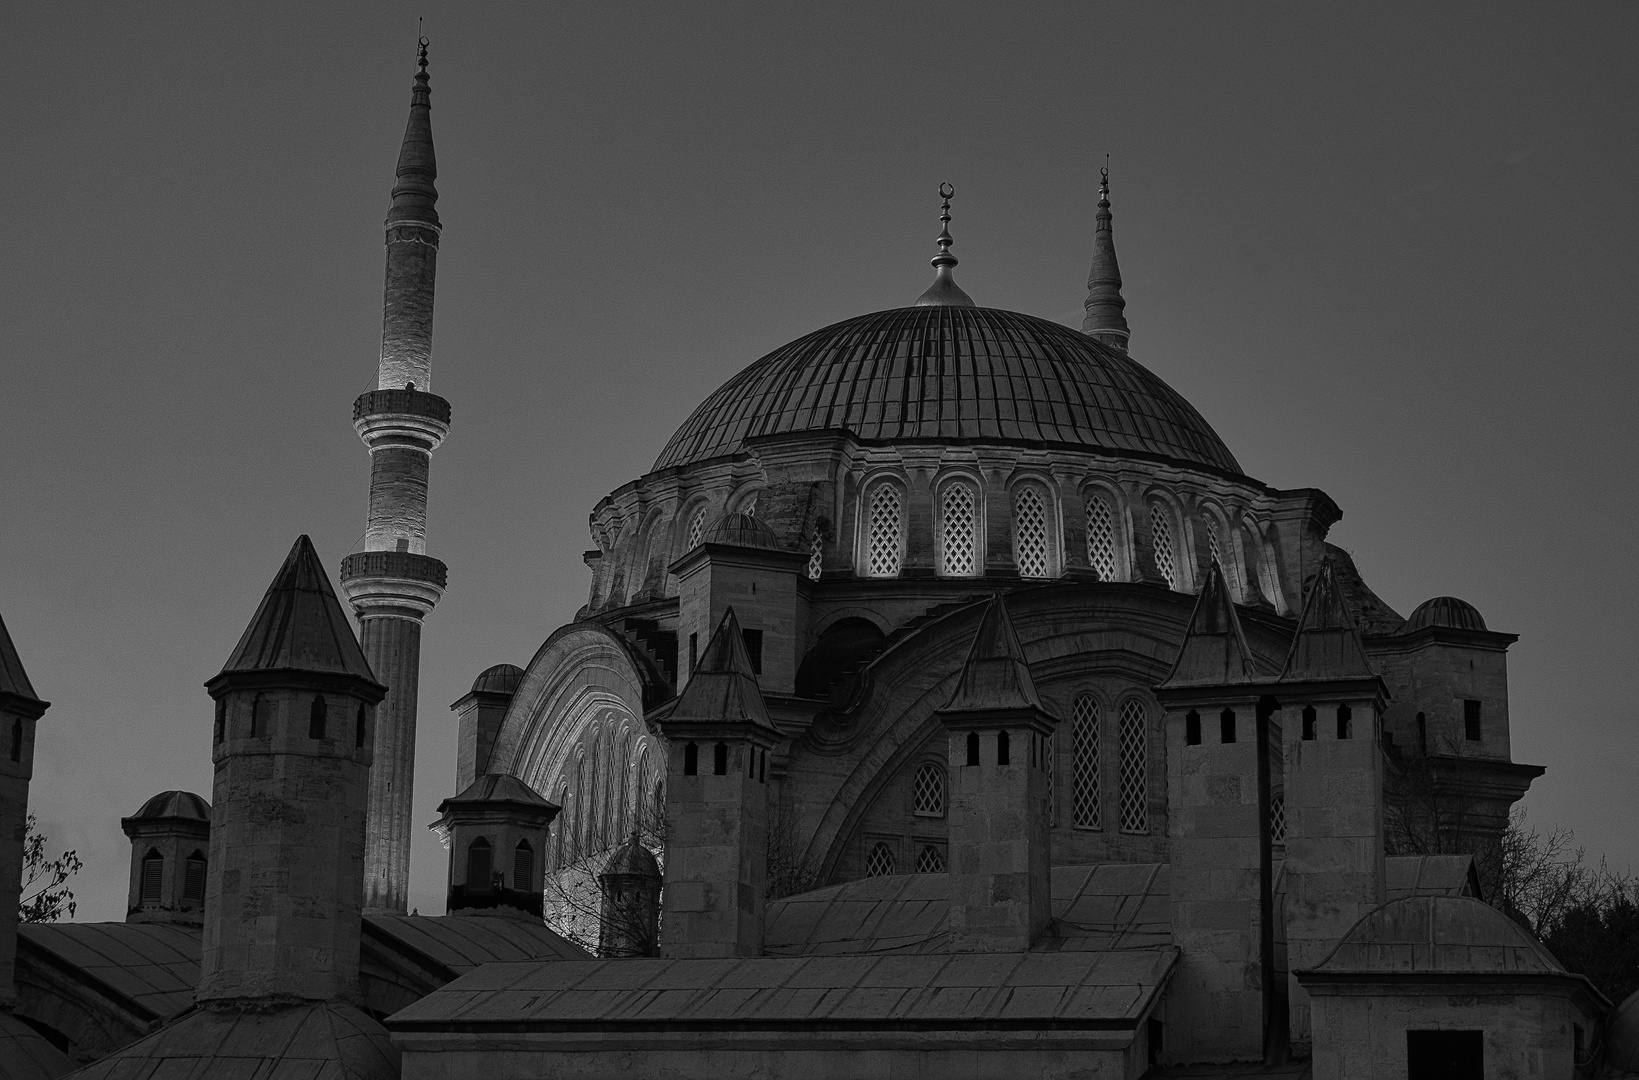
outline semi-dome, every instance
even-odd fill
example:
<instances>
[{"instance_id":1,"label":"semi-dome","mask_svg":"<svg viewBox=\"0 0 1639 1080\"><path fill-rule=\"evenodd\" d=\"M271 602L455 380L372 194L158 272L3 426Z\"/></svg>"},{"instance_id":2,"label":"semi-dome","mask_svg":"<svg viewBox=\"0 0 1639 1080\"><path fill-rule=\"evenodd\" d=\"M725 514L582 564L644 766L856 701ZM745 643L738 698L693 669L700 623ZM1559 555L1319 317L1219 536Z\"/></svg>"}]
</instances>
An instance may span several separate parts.
<instances>
[{"instance_id":1,"label":"semi-dome","mask_svg":"<svg viewBox=\"0 0 1639 1080\"><path fill-rule=\"evenodd\" d=\"M1480 631L1487 630L1483 617L1473 605L1455 597L1443 596L1428 600L1416 608L1406 622L1404 632L1408 633L1431 626Z\"/></svg>"},{"instance_id":2,"label":"semi-dome","mask_svg":"<svg viewBox=\"0 0 1639 1080\"><path fill-rule=\"evenodd\" d=\"M499 664L486 669L478 675L471 688L473 692L486 692L504 694L514 694L524 676L524 671L516 665L508 664Z\"/></svg>"},{"instance_id":3,"label":"semi-dome","mask_svg":"<svg viewBox=\"0 0 1639 1080\"><path fill-rule=\"evenodd\" d=\"M706 533L704 542L745 547L778 550L782 547L778 533L770 526L751 515L742 513L729 513L717 520Z\"/></svg>"},{"instance_id":4,"label":"semi-dome","mask_svg":"<svg viewBox=\"0 0 1639 1080\"><path fill-rule=\"evenodd\" d=\"M813 332L759 359L712 393L672 436L654 465L659 470L741 452L748 437L842 429L865 441L971 440L1066 446L1170 460L1240 475L1240 466L1217 434L1185 399L1131 358L1071 328L1036 317L997 309L957 306L919 306L859 316Z\"/></svg>"},{"instance_id":5,"label":"semi-dome","mask_svg":"<svg viewBox=\"0 0 1639 1080\"><path fill-rule=\"evenodd\" d=\"M177 790L161 792L147 800L132 818L126 820L176 819L198 820L208 822L211 818L211 807L207 801L195 793Z\"/></svg>"}]
</instances>

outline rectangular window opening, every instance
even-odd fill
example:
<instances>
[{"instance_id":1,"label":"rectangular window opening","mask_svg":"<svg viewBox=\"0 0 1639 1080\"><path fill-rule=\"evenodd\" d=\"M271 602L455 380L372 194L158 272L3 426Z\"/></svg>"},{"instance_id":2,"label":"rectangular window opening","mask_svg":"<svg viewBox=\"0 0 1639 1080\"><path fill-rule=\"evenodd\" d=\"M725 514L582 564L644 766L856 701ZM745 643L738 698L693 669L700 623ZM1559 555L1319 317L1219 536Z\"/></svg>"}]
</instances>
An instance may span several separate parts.
<instances>
[{"instance_id":1,"label":"rectangular window opening","mask_svg":"<svg viewBox=\"0 0 1639 1080\"><path fill-rule=\"evenodd\" d=\"M1225 709L1220 716L1220 739L1222 744L1234 744L1237 740L1236 715L1233 710Z\"/></svg>"},{"instance_id":2,"label":"rectangular window opening","mask_svg":"<svg viewBox=\"0 0 1639 1080\"><path fill-rule=\"evenodd\" d=\"M763 631L759 629L742 629L742 634L747 653L750 660L753 672L758 675L762 675L763 641Z\"/></svg>"},{"instance_id":3,"label":"rectangular window opening","mask_svg":"<svg viewBox=\"0 0 1639 1080\"><path fill-rule=\"evenodd\" d=\"M1477 1030L1407 1030L1407 1080L1484 1080L1484 1032Z\"/></svg>"},{"instance_id":4,"label":"rectangular window opening","mask_svg":"<svg viewBox=\"0 0 1639 1080\"><path fill-rule=\"evenodd\" d=\"M1464 700L1464 720L1465 740L1470 741L1481 741L1481 702L1477 700Z\"/></svg>"}]
</instances>

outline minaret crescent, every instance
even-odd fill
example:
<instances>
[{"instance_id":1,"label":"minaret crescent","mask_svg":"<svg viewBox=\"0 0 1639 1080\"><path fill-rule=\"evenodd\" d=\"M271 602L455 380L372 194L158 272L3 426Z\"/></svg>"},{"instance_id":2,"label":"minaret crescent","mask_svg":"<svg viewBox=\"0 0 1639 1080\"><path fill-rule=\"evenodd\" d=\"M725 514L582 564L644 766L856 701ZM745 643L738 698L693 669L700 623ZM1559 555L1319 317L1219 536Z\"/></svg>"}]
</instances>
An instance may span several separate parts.
<instances>
[{"instance_id":1,"label":"minaret crescent","mask_svg":"<svg viewBox=\"0 0 1639 1080\"><path fill-rule=\"evenodd\" d=\"M422 38L410 109L386 223L386 271L382 341L377 388L354 401L354 425L371 454L371 480L364 550L348 555L341 568L341 585L359 620L359 640L372 670L389 690L378 710L369 780L363 903L367 912L404 913L407 907L421 623L441 597L446 580L446 564L426 554L426 511L431 454L449 431L450 404L430 392L434 289L441 225L435 206L437 197L426 39Z\"/></svg>"}]
</instances>

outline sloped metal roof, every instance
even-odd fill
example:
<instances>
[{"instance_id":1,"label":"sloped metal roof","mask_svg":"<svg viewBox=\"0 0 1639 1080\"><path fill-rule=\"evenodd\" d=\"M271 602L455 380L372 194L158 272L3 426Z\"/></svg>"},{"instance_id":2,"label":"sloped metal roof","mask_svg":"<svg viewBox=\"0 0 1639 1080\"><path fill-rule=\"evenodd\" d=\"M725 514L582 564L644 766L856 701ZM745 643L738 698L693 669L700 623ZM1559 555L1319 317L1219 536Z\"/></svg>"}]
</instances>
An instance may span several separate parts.
<instances>
[{"instance_id":1,"label":"sloped metal roof","mask_svg":"<svg viewBox=\"0 0 1639 1080\"><path fill-rule=\"evenodd\" d=\"M491 962L551 959L586 960L590 955L537 921L486 916L446 916L430 917L370 914L363 917L367 935L441 966L456 976Z\"/></svg>"},{"instance_id":2,"label":"sloped metal roof","mask_svg":"<svg viewBox=\"0 0 1639 1080\"><path fill-rule=\"evenodd\" d=\"M866 441L953 439L1060 445L1153 456L1240 474L1238 462L1196 409L1155 375L1130 358L1070 328L1032 316L989 308L935 306L893 309L856 317L811 333L759 359L711 394L672 436L653 467L658 470L740 452L750 437L827 430L845 430Z\"/></svg>"},{"instance_id":3,"label":"sloped metal roof","mask_svg":"<svg viewBox=\"0 0 1639 1080\"><path fill-rule=\"evenodd\" d=\"M223 668L223 673L268 670L292 670L350 675L371 683L378 683L351 628L308 535L299 537L270 585L247 628Z\"/></svg>"},{"instance_id":4,"label":"sloped metal roof","mask_svg":"<svg viewBox=\"0 0 1639 1080\"><path fill-rule=\"evenodd\" d=\"M78 977L126 1004L134 1013L156 1020L168 1019L192 1006L199 975L201 929L167 924L110 922L106 923L26 923L18 926L20 946L45 954L50 962L76 971Z\"/></svg>"}]
</instances>

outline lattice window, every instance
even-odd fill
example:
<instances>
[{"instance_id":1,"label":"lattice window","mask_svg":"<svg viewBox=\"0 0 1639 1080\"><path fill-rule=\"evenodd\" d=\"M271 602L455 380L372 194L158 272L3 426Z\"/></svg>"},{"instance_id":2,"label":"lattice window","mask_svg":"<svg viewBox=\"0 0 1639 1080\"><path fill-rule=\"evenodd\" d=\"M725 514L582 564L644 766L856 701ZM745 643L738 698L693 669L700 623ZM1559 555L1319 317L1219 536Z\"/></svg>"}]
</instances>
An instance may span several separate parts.
<instances>
[{"instance_id":1,"label":"lattice window","mask_svg":"<svg viewBox=\"0 0 1639 1080\"><path fill-rule=\"evenodd\" d=\"M691 551L703 542L707 513L705 509L701 509L693 517L688 528L685 545L685 551Z\"/></svg>"},{"instance_id":2,"label":"lattice window","mask_svg":"<svg viewBox=\"0 0 1639 1080\"><path fill-rule=\"evenodd\" d=\"M866 861L866 875L874 877L894 874L896 859L893 851L888 843L879 841L872 846Z\"/></svg>"},{"instance_id":3,"label":"lattice window","mask_svg":"<svg viewBox=\"0 0 1639 1080\"><path fill-rule=\"evenodd\" d=\"M1017 568L1022 578L1045 578L1050 576L1050 557L1046 500L1038 489L1028 485L1019 490L1015 503L1015 523L1017 550Z\"/></svg>"},{"instance_id":4,"label":"lattice window","mask_svg":"<svg viewBox=\"0 0 1639 1080\"><path fill-rule=\"evenodd\" d=\"M873 491L869 500L866 562L867 575L874 577L896 577L900 568L900 530L901 498L897 487L889 483L881 483Z\"/></svg>"},{"instance_id":5,"label":"lattice window","mask_svg":"<svg viewBox=\"0 0 1639 1080\"><path fill-rule=\"evenodd\" d=\"M1283 792L1276 791L1272 794L1270 807L1271 829L1271 838L1273 843L1284 843L1286 832L1286 822Z\"/></svg>"},{"instance_id":6,"label":"lattice window","mask_svg":"<svg viewBox=\"0 0 1639 1080\"><path fill-rule=\"evenodd\" d=\"M942 873L946 871L946 862L944 852L935 844L926 844L921 847L916 855L915 868L917 873Z\"/></svg>"},{"instance_id":7,"label":"lattice window","mask_svg":"<svg viewBox=\"0 0 1639 1080\"><path fill-rule=\"evenodd\" d=\"M1116 560L1114 516L1109 504L1102 496L1094 495L1087 500L1087 537L1089 562L1101 581L1114 581L1116 574Z\"/></svg>"},{"instance_id":8,"label":"lattice window","mask_svg":"<svg viewBox=\"0 0 1639 1080\"><path fill-rule=\"evenodd\" d=\"M1147 806L1147 716L1143 704L1136 700L1129 700L1122 705L1120 713L1120 825L1122 832L1147 833L1149 829Z\"/></svg>"},{"instance_id":9,"label":"lattice window","mask_svg":"<svg viewBox=\"0 0 1639 1080\"><path fill-rule=\"evenodd\" d=\"M944 814L945 804L945 780L944 769L937 764L929 762L921 765L915 774L913 786L913 809L916 814L938 816Z\"/></svg>"},{"instance_id":10,"label":"lattice window","mask_svg":"<svg viewBox=\"0 0 1639 1080\"><path fill-rule=\"evenodd\" d=\"M1157 568L1170 588L1176 588L1177 578L1170 519L1165 509L1158 504L1152 504L1150 508L1154 557Z\"/></svg>"},{"instance_id":11,"label":"lattice window","mask_svg":"<svg viewBox=\"0 0 1639 1080\"><path fill-rule=\"evenodd\" d=\"M810 550L810 556L806 569L808 579L816 581L820 579L823 567L823 536L817 531L811 541Z\"/></svg>"},{"instance_id":12,"label":"lattice window","mask_svg":"<svg viewBox=\"0 0 1639 1080\"><path fill-rule=\"evenodd\" d=\"M139 902L144 904L161 902L162 896L163 868L163 857L156 851L151 851L141 860L141 871L139 891Z\"/></svg>"},{"instance_id":13,"label":"lattice window","mask_svg":"<svg viewBox=\"0 0 1639 1080\"><path fill-rule=\"evenodd\" d=\"M1055 812L1056 784L1054 765L1054 744L1056 735L1047 735L1043 741L1043 765L1047 774L1047 816L1050 829L1055 824L1056 818Z\"/></svg>"},{"instance_id":14,"label":"lattice window","mask_svg":"<svg viewBox=\"0 0 1639 1080\"><path fill-rule=\"evenodd\" d=\"M1207 535L1209 554L1209 563L1217 563L1221 568L1223 564L1219 536L1215 520L1209 515L1203 515L1203 521Z\"/></svg>"},{"instance_id":15,"label":"lattice window","mask_svg":"<svg viewBox=\"0 0 1639 1080\"><path fill-rule=\"evenodd\" d=\"M1089 695L1084 695L1075 700L1072 714L1073 762L1072 818L1076 828L1101 829L1100 735L1099 708L1096 700Z\"/></svg>"},{"instance_id":16,"label":"lattice window","mask_svg":"<svg viewBox=\"0 0 1639 1080\"><path fill-rule=\"evenodd\" d=\"M941 547L942 573L948 576L972 576L977 570L977 497L972 485L957 481L948 484L943 488L941 505L943 540Z\"/></svg>"}]
</instances>

